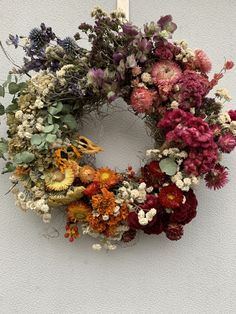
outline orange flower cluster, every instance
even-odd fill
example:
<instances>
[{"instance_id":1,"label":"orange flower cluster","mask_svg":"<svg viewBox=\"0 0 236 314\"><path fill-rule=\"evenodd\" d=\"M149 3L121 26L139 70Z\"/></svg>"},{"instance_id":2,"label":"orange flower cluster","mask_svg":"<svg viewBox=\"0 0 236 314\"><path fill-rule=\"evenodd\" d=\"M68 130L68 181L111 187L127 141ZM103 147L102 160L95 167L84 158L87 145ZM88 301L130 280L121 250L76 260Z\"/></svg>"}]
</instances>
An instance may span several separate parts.
<instances>
[{"instance_id":1,"label":"orange flower cluster","mask_svg":"<svg viewBox=\"0 0 236 314\"><path fill-rule=\"evenodd\" d=\"M89 213L86 218L87 221L91 229L92 229L96 232L104 234L107 237L113 236L115 233L117 228L121 223L123 221L127 219L128 213L128 209L125 203L121 206L120 211L118 215L114 215L114 211L116 206L114 193L109 191L105 188L102 188L100 194L97 194L92 197L92 206L95 211L96 209L97 215ZM104 220L104 216L108 217Z\"/></svg>"}]
</instances>

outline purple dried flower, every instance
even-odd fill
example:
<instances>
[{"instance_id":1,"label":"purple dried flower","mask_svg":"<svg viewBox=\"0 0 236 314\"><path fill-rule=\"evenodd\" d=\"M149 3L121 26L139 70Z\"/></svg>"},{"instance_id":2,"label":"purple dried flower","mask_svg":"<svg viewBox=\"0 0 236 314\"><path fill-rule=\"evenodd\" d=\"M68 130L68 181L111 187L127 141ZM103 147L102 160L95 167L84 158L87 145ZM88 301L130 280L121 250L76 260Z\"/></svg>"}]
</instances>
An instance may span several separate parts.
<instances>
[{"instance_id":1,"label":"purple dried flower","mask_svg":"<svg viewBox=\"0 0 236 314\"><path fill-rule=\"evenodd\" d=\"M130 23L126 23L122 25L123 32L128 35L132 36L136 36L139 33L138 28Z\"/></svg>"},{"instance_id":2,"label":"purple dried flower","mask_svg":"<svg viewBox=\"0 0 236 314\"><path fill-rule=\"evenodd\" d=\"M158 22L158 23L162 30L165 30L171 33L172 33L177 29L177 25L173 22L172 21L172 17L171 15L168 15L161 17Z\"/></svg>"}]
</instances>

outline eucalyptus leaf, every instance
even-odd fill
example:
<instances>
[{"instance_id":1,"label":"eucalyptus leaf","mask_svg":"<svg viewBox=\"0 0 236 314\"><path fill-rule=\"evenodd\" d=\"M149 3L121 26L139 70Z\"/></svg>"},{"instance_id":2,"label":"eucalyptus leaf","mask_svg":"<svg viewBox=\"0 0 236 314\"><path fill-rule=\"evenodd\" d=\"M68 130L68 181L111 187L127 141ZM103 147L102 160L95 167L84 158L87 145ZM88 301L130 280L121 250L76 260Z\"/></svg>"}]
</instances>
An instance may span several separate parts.
<instances>
[{"instance_id":1,"label":"eucalyptus leaf","mask_svg":"<svg viewBox=\"0 0 236 314\"><path fill-rule=\"evenodd\" d=\"M35 159L35 155L34 154L27 151L24 151L15 155L14 160L16 164L27 164L31 162Z\"/></svg>"},{"instance_id":2,"label":"eucalyptus leaf","mask_svg":"<svg viewBox=\"0 0 236 314\"><path fill-rule=\"evenodd\" d=\"M0 103L0 116L5 114L5 110L4 106Z\"/></svg>"},{"instance_id":3,"label":"eucalyptus leaf","mask_svg":"<svg viewBox=\"0 0 236 314\"><path fill-rule=\"evenodd\" d=\"M67 114L67 115L63 117L62 121L72 130L76 129L77 127L77 122L73 115L69 114Z\"/></svg>"},{"instance_id":4,"label":"eucalyptus leaf","mask_svg":"<svg viewBox=\"0 0 236 314\"><path fill-rule=\"evenodd\" d=\"M18 87L20 91L26 88L27 87L27 83L23 82L22 82L18 84Z\"/></svg>"},{"instance_id":5,"label":"eucalyptus leaf","mask_svg":"<svg viewBox=\"0 0 236 314\"><path fill-rule=\"evenodd\" d=\"M17 110L18 108L18 104L17 103L13 103L9 105L5 110L6 113L11 113Z\"/></svg>"},{"instance_id":6,"label":"eucalyptus leaf","mask_svg":"<svg viewBox=\"0 0 236 314\"><path fill-rule=\"evenodd\" d=\"M51 133L54 129L54 125L49 125L45 126L45 127L43 131L45 133Z\"/></svg>"},{"instance_id":7,"label":"eucalyptus leaf","mask_svg":"<svg viewBox=\"0 0 236 314\"><path fill-rule=\"evenodd\" d=\"M11 162L7 162L5 165L5 166L2 171L2 174L12 172L15 170L16 166Z\"/></svg>"},{"instance_id":8,"label":"eucalyptus leaf","mask_svg":"<svg viewBox=\"0 0 236 314\"><path fill-rule=\"evenodd\" d=\"M31 138L31 144L34 145L38 146L39 145L42 143L42 137L38 134L33 134Z\"/></svg>"},{"instance_id":9,"label":"eucalyptus leaf","mask_svg":"<svg viewBox=\"0 0 236 314\"><path fill-rule=\"evenodd\" d=\"M0 140L0 153L4 154L5 153L6 153L8 149L8 145L6 141Z\"/></svg>"},{"instance_id":10,"label":"eucalyptus leaf","mask_svg":"<svg viewBox=\"0 0 236 314\"><path fill-rule=\"evenodd\" d=\"M5 88L4 87L0 85L0 97L4 97L5 95Z\"/></svg>"},{"instance_id":11,"label":"eucalyptus leaf","mask_svg":"<svg viewBox=\"0 0 236 314\"><path fill-rule=\"evenodd\" d=\"M59 129L59 125L58 124L54 124L54 128L52 133L55 134L56 134Z\"/></svg>"},{"instance_id":12,"label":"eucalyptus leaf","mask_svg":"<svg viewBox=\"0 0 236 314\"><path fill-rule=\"evenodd\" d=\"M47 142L52 143L56 141L57 137L55 134L47 134L46 139Z\"/></svg>"},{"instance_id":13,"label":"eucalyptus leaf","mask_svg":"<svg viewBox=\"0 0 236 314\"><path fill-rule=\"evenodd\" d=\"M162 159L159 164L161 171L166 173L167 175L172 176L176 174L177 170L177 164L174 159L167 157L169 158Z\"/></svg>"},{"instance_id":14,"label":"eucalyptus leaf","mask_svg":"<svg viewBox=\"0 0 236 314\"><path fill-rule=\"evenodd\" d=\"M14 95L15 94L18 92L19 92L20 89L18 84L14 82L10 82L12 83L9 83L8 87L9 93Z\"/></svg>"},{"instance_id":15,"label":"eucalyptus leaf","mask_svg":"<svg viewBox=\"0 0 236 314\"><path fill-rule=\"evenodd\" d=\"M57 102L59 103L56 103L48 108L48 112L53 116L54 116L61 112L63 108L63 104L61 102Z\"/></svg>"}]
</instances>

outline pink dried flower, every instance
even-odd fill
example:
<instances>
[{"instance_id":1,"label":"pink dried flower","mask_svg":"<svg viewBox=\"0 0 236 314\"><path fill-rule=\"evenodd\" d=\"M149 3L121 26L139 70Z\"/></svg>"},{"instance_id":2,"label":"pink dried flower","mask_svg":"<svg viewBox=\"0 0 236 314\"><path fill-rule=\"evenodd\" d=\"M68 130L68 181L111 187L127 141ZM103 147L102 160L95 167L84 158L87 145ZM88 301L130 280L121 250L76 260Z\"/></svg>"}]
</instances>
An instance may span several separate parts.
<instances>
[{"instance_id":1,"label":"pink dried flower","mask_svg":"<svg viewBox=\"0 0 236 314\"><path fill-rule=\"evenodd\" d=\"M218 141L218 146L220 147L221 151L225 153L229 153L235 148L236 144L236 138L233 134L228 132L228 133L221 135Z\"/></svg>"},{"instance_id":2,"label":"pink dried flower","mask_svg":"<svg viewBox=\"0 0 236 314\"><path fill-rule=\"evenodd\" d=\"M206 73L210 72L212 67L211 61L210 60L204 51L200 49L196 49L195 52L194 64L196 68L198 68L201 72Z\"/></svg>"},{"instance_id":3,"label":"pink dried flower","mask_svg":"<svg viewBox=\"0 0 236 314\"><path fill-rule=\"evenodd\" d=\"M160 128L164 128L169 130L173 130L178 124L182 124L186 122L189 119L193 117L193 116L191 113L183 111L184 110L178 109L173 109L175 110L168 111L164 114L163 118L159 121L158 126Z\"/></svg>"},{"instance_id":4,"label":"pink dried flower","mask_svg":"<svg viewBox=\"0 0 236 314\"><path fill-rule=\"evenodd\" d=\"M207 149L192 148L189 153L187 158L184 162L184 169L188 174L192 174L195 176L199 176L208 172L214 167L218 159L218 148L216 144L212 142L212 146Z\"/></svg>"},{"instance_id":5,"label":"pink dried flower","mask_svg":"<svg viewBox=\"0 0 236 314\"><path fill-rule=\"evenodd\" d=\"M228 183L228 173L226 170L226 168L219 164L217 164L210 172L206 174L205 178L206 184L207 187L211 189L213 188L214 190L222 188L224 185Z\"/></svg>"},{"instance_id":6,"label":"pink dried flower","mask_svg":"<svg viewBox=\"0 0 236 314\"><path fill-rule=\"evenodd\" d=\"M154 100L155 93L149 90L142 87L138 87L133 89L133 93L132 91L130 102L131 100L131 105L136 112L141 113L150 113L151 111Z\"/></svg>"},{"instance_id":7,"label":"pink dried flower","mask_svg":"<svg viewBox=\"0 0 236 314\"><path fill-rule=\"evenodd\" d=\"M132 74L134 77L140 75L142 71L141 72L141 67L139 66L135 66L137 67L132 68L131 72L132 70Z\"/></svg>"},{"instance_id":8,"label":"pink dried flower","mask_svg":"<svg viewBox=\"0 0 236 314\"><path fill-rule=\"evenodd\" d=\"M188 109L192 107L199 107L202 105L202 101L203 97L205 97L209 90L209 82L206 77L194 71L189 70L185 70L183 74L177 83L178 91L173 94L173 96L180 104L180 108L184 109L184 110Z\"/></svg>"},{"instance_id":9,"label":"pink dried flower","mask_svg":"<svg viewBox=\"0 0 236 314\"><path fill-rule=\"evenodd\" d=\"M167 60L163 60L165 61L160 61L154 64L151 73L154 84L158 87L160 91L164 92L165 94L169 92L172 88L172 87L178 80L181 76L182 72L180 68L175 62Z\"/></svg>"},{"instance_id":10,"label":"pink dried flower","mask_svg":"<svg viewBox=\"0 0 236 314\"><path fill-rule=\"evenodd\" d=\"M175 141L181 141L190 147L197 147L206 148L211 147L211 146L213 142L213 134L207 122L203 121L200 117L196 117L192 116L192 117L182 123L177 125L174 130L171 131L166 134L166 139L168 142Z\"/></svg>"},{"instance_id":11,"label":"pink dried flower","mask_svg":"<svg viewBox=\"0 0 236 314\"><path fill-rule=\"evenodd\" d=\"M232 121L236 121L236 110L229 110L228 113Z\"/></svg>"},{"instance_id":12,"label":"pink dried flower","mask_svg":"<svg viewBox=\"0 0 236 314\"><path fill-rule=\"evenodd\" d=\"M229 70L233 68L234 66L234 62L230 60L229 60L225 62L224 67L225 70Z\"/></svg>"},{"instance_id":13,"label":"pink dried flower","mask_svg":"<svg viewBox=\"0 0 236 314\"><path fill-rule=\"evenodd\" d=\"M176 49L176 47L172 44L166 41L163 41L159 42L157 47L155 51L156 56L160 59L163 60L172 60Z\"/></svg>"}]
</instances>

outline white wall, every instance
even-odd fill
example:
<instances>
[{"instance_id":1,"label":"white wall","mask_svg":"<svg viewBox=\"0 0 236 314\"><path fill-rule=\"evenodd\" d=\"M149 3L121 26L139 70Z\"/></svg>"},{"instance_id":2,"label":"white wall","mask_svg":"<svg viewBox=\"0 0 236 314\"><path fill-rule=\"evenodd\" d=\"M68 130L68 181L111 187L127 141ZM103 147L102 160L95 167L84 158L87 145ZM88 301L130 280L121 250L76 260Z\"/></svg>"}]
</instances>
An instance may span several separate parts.
<instances>
[{"instance_id":1,"label":"white wall","mask_svg":"<svg viewBox=\"0 0 236 314\"><path fill-rule=\"evenodd\" d=\"M235 190L236 178L236 153L224 159L230 170L230 183L218 193L211 192L202 185L198 191L199 203L198 218L185 228L185 235L181 242L170 242L163 236L140 236L130 248L123 247L112 253L101 252L97 253L90 249L93 240L84 238L71 245L63 237L63 217L61 213L55 214L51 226L57 228L61 234L56 238L47 237L52 231L33 215L20 212L15 206L11 195L3 196L9 186L6 176L0 178L0 314L36 314L105 313L135 313L196 314L200 313L221 314L236 313L236 195ZM219 70L224 62L224 57L236 60L236 1L232 0L155 0L131 0L131 20L141 26L145 21L156 20L162 15L171 13L178 25L175 38L188 40L192 47L201 47L211 56L215 69ZM96 5L102 6L108 10L115 9L115 1L49 0L0 0L0 37L3 42L9 32L25 34L42 21L51 26L62 36L76 32L78 23L89 20L90 10ZM109 118L102 123L96 122L96 131L87 125L84 134L98 140L107 150L99 159L100 164L123 168L132 160L137 167L142 150L149 146L148 139L141 123L125 114L116 114L115 118ZM232 70L222 82L221 87L229 87L236 105L236 70ZM0 51L0 80L4 79L10 65ZM12 49L11 54L20 63L20 53ZM0 127L1 134L5 131L4 122ZM116 138L124 135L128 137L124 141Z\"/></svg>"}]
</instances>

